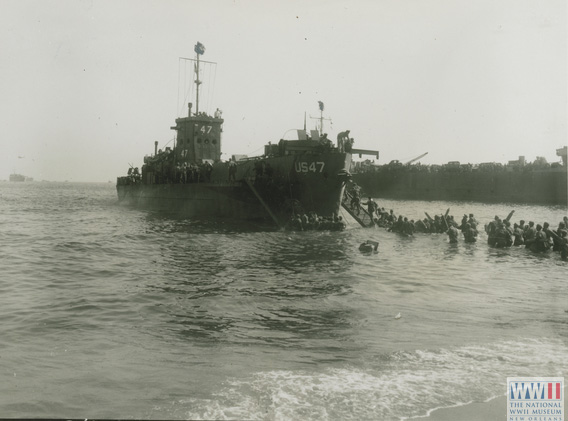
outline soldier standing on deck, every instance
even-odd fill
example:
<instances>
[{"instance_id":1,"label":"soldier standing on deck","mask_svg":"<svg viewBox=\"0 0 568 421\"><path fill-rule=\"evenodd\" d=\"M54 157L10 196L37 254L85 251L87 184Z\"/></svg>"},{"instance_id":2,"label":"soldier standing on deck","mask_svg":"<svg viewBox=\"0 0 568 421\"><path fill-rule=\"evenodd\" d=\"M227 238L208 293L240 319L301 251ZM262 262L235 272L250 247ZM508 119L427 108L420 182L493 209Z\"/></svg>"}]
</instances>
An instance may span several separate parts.
<instances>
[{"instance_id":1,"label":"soldier standing on deck","mask_svg":"<svg viewBox=\"0 0 568 421\"><path fill-rule=\"evenodd\" d=\"M347 131L341 132L337 135L337 146L340 152L344 152L345 150L345 143L349 141L349 136L350 130L345 130Z\"/></svg>"},{"instance_id":2,"label":"soldier standing on deck","mask_svg":"<svg viewBox=\"0 0 568 421\"><path fill-rule=\"evenodd\" d=\"M235 182L236 180L237 165L236 162L231 159L229 159L229 164L228 162L229 170L229 182Z\"/></svg>"}]
</instances>

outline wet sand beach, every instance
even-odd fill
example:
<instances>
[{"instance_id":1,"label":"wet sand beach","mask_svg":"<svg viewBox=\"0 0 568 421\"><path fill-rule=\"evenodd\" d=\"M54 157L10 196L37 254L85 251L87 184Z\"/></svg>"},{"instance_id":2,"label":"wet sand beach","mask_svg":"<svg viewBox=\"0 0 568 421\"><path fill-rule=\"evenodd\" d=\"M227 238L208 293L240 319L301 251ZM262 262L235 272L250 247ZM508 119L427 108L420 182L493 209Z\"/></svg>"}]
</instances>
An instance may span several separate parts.
<instances>
[{"instance_id":1,"label":"wet sand beach","mask_svg":"<svg viewBox=\"0 0 568 421\"><path fill-rule=\"evenodd\" d=\"M454 421L458 420L463 421L477 421L504 420L506 416L506 410L507 400L505 395L491 400L487 402L476 402L460 406L449 408L442 408L432 411L430 415L421 419L429 421Z\"/></svg>"},{"instance_id":2,"label":"wet sand beach","mask_svg":"<svg viewBox=\"0 0 568 421\"><path fill-rule=\"evenodd\" d=\"M475 402L465 405L448 408L442 408L432 411L429 416L422 418L417 418L429 421L480 421L503 420L510 420L507 416L507 397L504 395L486 402ZM564 416L568 406L566 400L564 402ZM524 418L528 420L529 416Z\"/></svg>"}]
</instances>

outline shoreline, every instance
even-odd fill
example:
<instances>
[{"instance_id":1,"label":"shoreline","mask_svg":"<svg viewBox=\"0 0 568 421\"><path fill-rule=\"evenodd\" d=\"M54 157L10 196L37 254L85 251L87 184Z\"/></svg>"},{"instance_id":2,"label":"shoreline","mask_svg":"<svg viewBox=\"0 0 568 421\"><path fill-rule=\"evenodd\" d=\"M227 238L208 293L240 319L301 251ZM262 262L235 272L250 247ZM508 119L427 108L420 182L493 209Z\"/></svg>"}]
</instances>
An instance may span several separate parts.
<instances>
[{"instance_id":1,"label":"shoreline","mask_svg":"<svg viewBox=\"0 0 568 421\"><path fill-rule=\"evenodd\" d=\"M426 415L403 419L407 420L442 421L487 421L508 419L507 408L507 397L504 393L503 395L495 397L483 402L471 402L450 407L444 407L432 409ZM565 398L564 403L564 417L566 416L568 403Z\"/></svg>"},{"instance_id":2,"label":"shoreline","mask_svg":"<svg viewBox=\"0 0 568 421\"><path fill-rule=\"evenodd\" d=\"M497 420L506 419L507 415L506 409L507 403L507 399L506 395L502 395L490 399L484 402L472 402L453 407L437 408L433 410L426 416L417 418L427 421L453 421L458 420L462 421L493 420Z\"/></svg>"}]
</instances>

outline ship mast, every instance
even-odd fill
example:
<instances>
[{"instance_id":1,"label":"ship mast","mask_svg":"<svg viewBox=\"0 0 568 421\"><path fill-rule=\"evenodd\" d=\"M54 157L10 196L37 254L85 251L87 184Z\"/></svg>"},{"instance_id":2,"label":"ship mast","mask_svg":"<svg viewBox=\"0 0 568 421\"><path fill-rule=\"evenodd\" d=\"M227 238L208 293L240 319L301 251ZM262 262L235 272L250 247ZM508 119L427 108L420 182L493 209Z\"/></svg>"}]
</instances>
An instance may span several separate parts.
<instances>
[{"instance_id":1,"label":"ship mast","mask_svg":"<svg viewBox=\"0 0 568 421\"><path fill-rule=\"evenodd\" d=\"M314 119L319 120L320 125L319 128L320 134L321 136L324 132L324 120L327 120L331 122L331 119L323 117L324 105L325 104L321 101L318 101L318 103L320 111L320 116L319 118L315 118L310 116L311 119Z\"/></svg>"},{"instance_id":2,"label":"ship mast","mask_svg":"<svg viewBox=\"0 0 568 421\"><path fill-rule=\"evenodd\" d=\"M204 54L205 50L205 47L199 42L197 42L196 46L195 44L194 50L196 54L196 62L195 66L196 78L195 82L196 86L196 109L195 114L198 115L199 111L199 87L202 82L199 79L199 56Z\"/></svg>"}]
</instances>

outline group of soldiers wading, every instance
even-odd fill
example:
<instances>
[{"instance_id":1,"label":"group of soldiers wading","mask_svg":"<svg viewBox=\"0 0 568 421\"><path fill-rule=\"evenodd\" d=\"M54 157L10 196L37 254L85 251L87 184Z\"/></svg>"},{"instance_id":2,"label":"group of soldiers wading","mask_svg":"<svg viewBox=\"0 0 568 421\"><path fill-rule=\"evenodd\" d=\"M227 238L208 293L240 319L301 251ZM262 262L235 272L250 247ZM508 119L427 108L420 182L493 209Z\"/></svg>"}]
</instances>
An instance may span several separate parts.
<instances>
[{"instance_id":1,"label":"group of soldiers wading","mask_svg":"<svg viewBox=\"0 0 568 421\"><path fill-rule=\"evenodd\" d=\"M548 222L542 224L536 224L530 220L527 225L524 220L520 220L519 223L515 223L511 226L510 219L513 213L512 211L508 217L502 220L497 216L489 223L485 227L488 237L488 244L495 247L524 246L534 252L545 252L551 250L560 252L563 260L568 259L568 217L565 216L558 226L556 230L552 230Z\"/></svg>"},{"instance_id":2,"label":"group of soldiers wading","mask_svg":"<svg viewBox=\"0 0 568 421\"><path fill-rule=\"evenodd\" d=\"M323 231L321 230L330 231L342 231L346 228L346 224L342 217L334 213L329 217L318 215L314 211L306 213L294 213L291 217L286 226L286 229L292 231L307 231L312 230Z\"/></svg>"},{"instance_id":3,"label":"group of soldiers wading","mask_svg":"<svg viewBox=\"0 0 568 421\"><path fill-rule=\"evenodd\" d=\"M437 215L433 218L426 213L427 218L415 221L401 215L396 216L393 210L387 211L379 206L370 196L366 202L361 203L360 190L356 185L349 192L351 199L350 205L351 209L356 215L360 214L362 206L366 206L366 211L371 218L371 224L385 228L390 232L394 232L406 235L412 235L416 232L429 233L447 233L450 243L458 243L461 231L465 243L473 243L477 241L478 235L478 222L472 213L464 214L459 224L448 211L443 215ZM557 230L552 230L547 222L535 225L532 220L526 225L524 220L514 223L512 227L510 221L514 210L502 221L498 216L484 227L488 237L488 245L498 248L516 246L524 246L534 252L544 252L551 250L560 252L563 260L568 260L568 217L564 217L563 221L559 223Z\"/></svg>"},{"instance_id":4,"label":"group of soldiers wading","mask_svg":"<svg viewBox=\"0 0 568 421\"><path fill-rule=\"evenodd\" d=\"M477 227L478 223L473 214L465 215L460 225L457 223L452 215L448 215L449 211L444 215L437 215L433 218L426 213L427 218L419 220L410 219L402 215L396 215L393 210L386 211L384 207L380 207L370 196L365 203L361 203L360 190L356 184L353 189L349 193L351 197L350 206L352 211L359 217L362 206L366 206L366 213L370 216L371 220L370 224L385 228L391 232L395 232L407 235L411 235L416 232L427 233L448 233L451 242L457 241L458 235L458 228L463 234L466 242L475 242L477 239ZM456 228L455 232L452 228Z\"/></svg>"}]
</instances>

